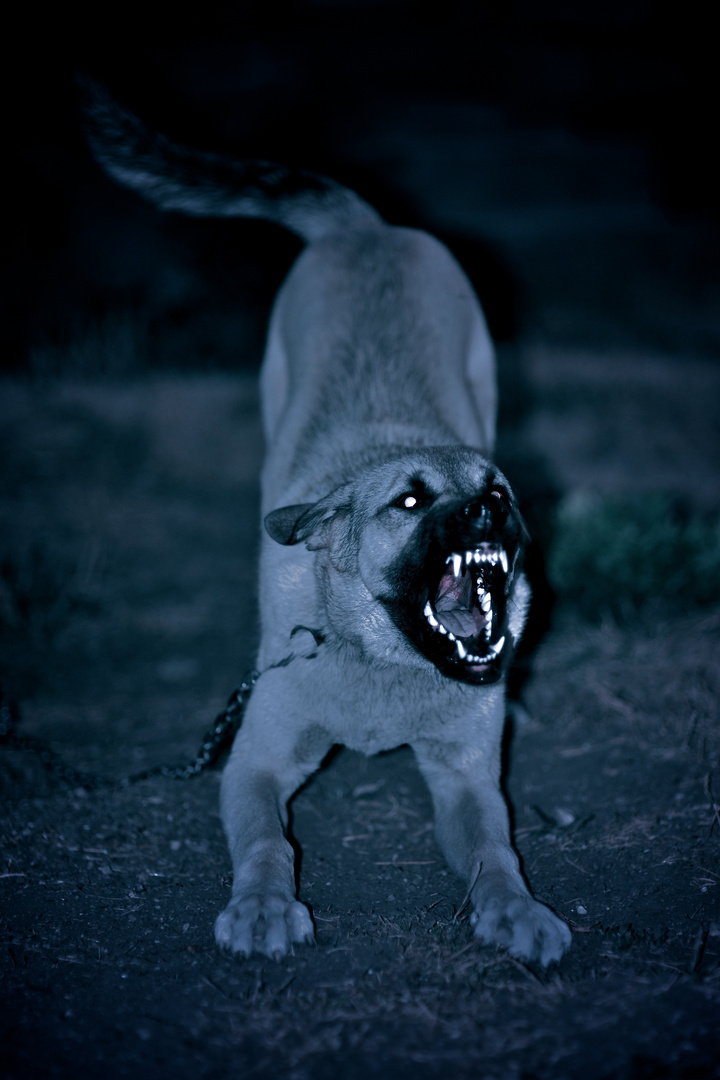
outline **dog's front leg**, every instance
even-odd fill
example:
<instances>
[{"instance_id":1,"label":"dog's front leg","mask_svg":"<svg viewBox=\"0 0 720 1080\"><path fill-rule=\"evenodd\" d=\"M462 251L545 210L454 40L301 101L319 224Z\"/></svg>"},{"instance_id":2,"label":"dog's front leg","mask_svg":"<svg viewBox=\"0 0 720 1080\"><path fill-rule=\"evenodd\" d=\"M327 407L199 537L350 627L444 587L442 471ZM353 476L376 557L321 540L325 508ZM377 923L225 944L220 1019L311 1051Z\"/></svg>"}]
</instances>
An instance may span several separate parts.
<instances>
[{"instance_id":1,"label":"dog's front leg","mask_svg":"<svg viewBox=\"0 0 720 1080\"><path fill-rule=\"evenodd\" d=\"M434 802L436 836L450 866L467 884L473 909L471 920L476 935L485 943L503 946L516 958L539 961L544 966L559 959L571 943L570 929L550 909L532 898L521 874L518 858L511 845L508 812L499 784L500 772L499 751L437 741L423 741L412 745L422 772L429 786Z\"/></svg>"},{"instance_id":2,"label":"dog's front leg","mask_svg":"<svg viewBox=\"0 0 720 1080\"><path fill-rule=\"evenodd\" d=\"M290 701L273 683L284 681L280 672L266 674L254 691L222 778L221 811L233 863L233 885L231 901L215 922L216 943L233 952L248 956L255 950L276 959L288 953L293 943L313 941L314 930L309 911L296 897L293 850L286 837L289 799L320 763L331 744L320 727L292 723ZM276 716L278 701L285 702L285 714Z\"/></svg>"}]
</instances>

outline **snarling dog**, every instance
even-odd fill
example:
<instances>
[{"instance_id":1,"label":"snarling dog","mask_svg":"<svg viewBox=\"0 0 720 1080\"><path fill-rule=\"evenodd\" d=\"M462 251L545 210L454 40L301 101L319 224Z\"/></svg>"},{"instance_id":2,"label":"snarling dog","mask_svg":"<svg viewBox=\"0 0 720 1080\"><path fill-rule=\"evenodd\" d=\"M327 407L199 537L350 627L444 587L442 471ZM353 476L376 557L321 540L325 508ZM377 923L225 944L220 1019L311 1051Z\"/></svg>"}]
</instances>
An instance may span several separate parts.
<instances>
[{"instance_id":1,"label":"snarling dog","mask_svg":"<svg viewBox=\"0 0 720 1080\"><path fill-rule=\"evenodd\" d=\"M546 964L559 959L571 941L568 926L529 893L510 842L508 812L500 787L500 753L505 714L504 677L524 625L530 597L522 566L524 527L509 483L491 461L497 412L494 355L483 314L466 278L445 247L424 232L389 226L356 194L320 176L188 150L150 132L97 87L85 86L87 132L95 156L110 174L164 208L194 215L261 217L285 225L307 242L275 300L261 379L267 456L262 476L263 543L261 552L259 677L222 779L221 805L233 863L233 898L214 924L217 943L235 953L279 956L315 935L309 909L296 898L292 848L286 837L288 801L336 743L370 754L410 743L433 797L436 834L450 866L467 884L475 935L488 944L504 945L513 956Z\"/></svg>"}]
</instances>

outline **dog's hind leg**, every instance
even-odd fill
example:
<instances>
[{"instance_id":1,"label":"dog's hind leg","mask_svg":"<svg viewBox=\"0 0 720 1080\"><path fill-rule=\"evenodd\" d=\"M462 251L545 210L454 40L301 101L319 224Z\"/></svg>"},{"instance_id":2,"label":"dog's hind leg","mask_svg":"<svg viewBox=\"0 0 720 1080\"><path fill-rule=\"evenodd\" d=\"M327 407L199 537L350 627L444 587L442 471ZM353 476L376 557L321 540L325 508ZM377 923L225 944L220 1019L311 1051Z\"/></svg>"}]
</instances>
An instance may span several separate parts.
<instances>
[{"instance_id":1,"label":"dog's hind leg","mask_svg":"<svg viewBox=\"0 0 720 1080\"><path fill-rule=\"evenodd\" d=\"M232 952L248 956L255 951L277 959L288 953L294 943L313 941L314 929L308 908L296 899L293 849L287 839L288 800L319 765L332 744L324 730L314 725L292 724L289 714L276 718L278 698L287 702L287 697L272 687L285 672L269 672L256 686L222 778L221 811L233 862L233 887L231 901L215 922L216 943Z\"/></svg>"},{"instance_id":2,"label":"dog's hind leg","mask_svg":"<svg viewBox=\"0 0 720 1080\"><path fill-rule=\"evenodd\" d=\"M436 836L450 866L466 882L473 910L471 920L475 933L484 943L502 946L519 959L539 962L544 966L560 959L571 942L569 927L547 907L532 898L521 874L518 858L511 845L508 812L499 784L500 767L499 755L480 749L474 754L467 746L436 741L423 741L412 745L422 772L430 788L434 803Z\"/></svg>"}]
</instances>

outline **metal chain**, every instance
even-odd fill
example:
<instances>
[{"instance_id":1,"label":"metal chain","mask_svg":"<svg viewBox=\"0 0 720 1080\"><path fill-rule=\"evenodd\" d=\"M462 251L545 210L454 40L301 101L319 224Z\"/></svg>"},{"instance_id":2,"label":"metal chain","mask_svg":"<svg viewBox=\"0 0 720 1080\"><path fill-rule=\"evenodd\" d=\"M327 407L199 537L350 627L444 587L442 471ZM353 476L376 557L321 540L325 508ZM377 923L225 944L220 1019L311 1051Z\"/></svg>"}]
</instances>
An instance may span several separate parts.
<instances>
[{"instance_id":1,"label":"metal chain","mask_svg":"<svg viewBox=\"0 0 720 1080\"><path fill-rule=\"evenodd\" d=\"M139 772L118 780L80 771L67 764L44 740L31 735L21 735L17 733L18 713L15 704L0 698L0 744L14 749L29 750L35 753L43 767L58 780L72 787L80 787L89 791L98 789L121 788L152 777L164 777L178 779L189 779L216 763L224 750L230 746L239 727L246 704L259 677L259 673L254 670L247 673L237 689L233 691L224 710L219 714L212 729L207 732L194 759L187 764L174 766L160 765Z\"/></svg>"}]
</instances>

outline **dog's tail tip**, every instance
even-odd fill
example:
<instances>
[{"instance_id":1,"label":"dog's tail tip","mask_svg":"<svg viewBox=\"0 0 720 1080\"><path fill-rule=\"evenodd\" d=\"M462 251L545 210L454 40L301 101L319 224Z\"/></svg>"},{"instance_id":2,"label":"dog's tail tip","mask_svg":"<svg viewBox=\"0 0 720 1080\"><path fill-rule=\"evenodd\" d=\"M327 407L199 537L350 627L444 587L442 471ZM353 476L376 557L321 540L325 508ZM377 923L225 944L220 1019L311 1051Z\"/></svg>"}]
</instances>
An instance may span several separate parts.
<instances>
[{"instance_id":1,"label":"dog's tail tip","mask_svg":"<svg viewBox=\"0 0 720 1080\"><path fill-rule=\"evenodd\" d=\"M303 170L294 170L264 161L238 161L226 155L191 149L176 144L146 127L141 119L118 103L105 86L83 71L75 73L85 136L94 158L113 179L139 193L161 209L194 216L262 218L285 227L309 243L355 228L370 228L383 223L376 211L352 190L324 176Z\"/></svg>"}]
</instances>

